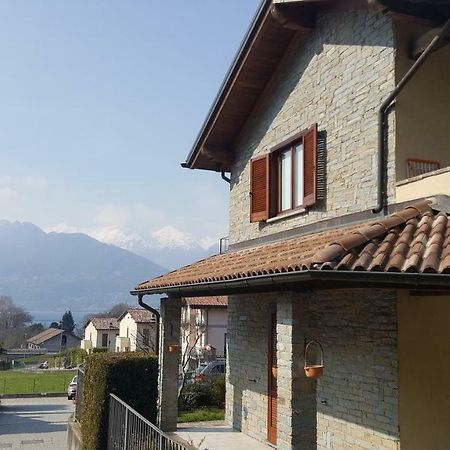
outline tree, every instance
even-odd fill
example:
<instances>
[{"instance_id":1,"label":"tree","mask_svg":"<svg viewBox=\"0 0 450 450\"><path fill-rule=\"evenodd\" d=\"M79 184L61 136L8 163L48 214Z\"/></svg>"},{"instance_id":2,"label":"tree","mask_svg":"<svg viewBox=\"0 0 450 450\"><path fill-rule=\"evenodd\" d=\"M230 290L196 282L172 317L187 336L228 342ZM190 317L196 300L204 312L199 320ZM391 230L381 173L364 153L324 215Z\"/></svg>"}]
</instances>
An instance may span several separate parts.
<instances>
[{"instance_id":1,"label":"tree","mask_svg":"<svg viewBox=\"0 0 450 450\"><path fill-rule=\"evenodd\" d=\"M71 311L69 310L64 313L61 320L61 327L64 331L72 333L76 325L73 318Z\"/></svg>"},{"instance_id":2,"label":"tree","mask_svg":"<svg viewBox=\"0 0 450 450\"><path fill-rule=\"evenodd\" d=\"M15 305L11 297L5 296L0 296L0 341L5 348L19 347L24 341L24 330L26 325L32 321L32 316L22 308Z\"/></svg>"},{"instance_id":3,"label":"tree","mask_svg":"<svg viewBox=\"0 0 450 450\"><path fill-rule=\"evenodd\" d=\"M197 345L204 334L207 326L194 318L190 318L190 320L181 320L180 335L181 340L184 344L182 348L180 370L181 381L179 384L178 393L178 397L180 396L186 384L190 370L190 364L193 357L195 356Z\"/></svg>"},{"instance_id":4,"label":"tree","mask_svg":"<svg viewBox=\"0 0 450 450\"><path fill-rule=\"evenodd\" d=\"M60 328L60 324L57 322L52 322L49 327L49 328L53 328L58 329Z\"/></svg>"},{"instance_id":5,"label":"tree","mask_svg":"<svg viewBox=\"0 0 450 450\"><path fill-rule=\"evenodd\" d=\"M26 327L24 331L25 331L26 336L28 336L30 337L38 334L45 330L45 328L43 324L41 323L32 323L32 324Z\"/></svg>"}]
</instances>

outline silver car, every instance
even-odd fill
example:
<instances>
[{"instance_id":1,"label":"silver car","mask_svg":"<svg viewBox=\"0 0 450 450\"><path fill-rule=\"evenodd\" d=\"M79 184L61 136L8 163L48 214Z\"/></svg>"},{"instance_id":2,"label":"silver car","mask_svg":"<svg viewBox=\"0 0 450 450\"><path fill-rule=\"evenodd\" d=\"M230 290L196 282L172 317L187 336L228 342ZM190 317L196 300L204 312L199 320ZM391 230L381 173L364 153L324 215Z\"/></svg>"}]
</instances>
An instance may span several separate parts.
<instances>
[{"instance_id":1,"label":"silver car","mask_svg":"<svg viewBox=\"0 0 450 450\"><path fill-rule=\"evenodd\" d=\"M77 390L77 375L75 375L72 379L68 386L67 392L68 396L68 400L72 400L75 398Z\"/></svg>"},{"instance_id":2,"label":"silver car","mask_svg":"<svg viewBox=\"0 0 450 450\"><path fill-rule=\"evenodd\" d=\"M225 378L226 368L226 363L225 359L218 359L220 360L211 361L203 368L200 371L195 377L195 381L211 381L215 379Z\"/></svg>"}]
</instances>

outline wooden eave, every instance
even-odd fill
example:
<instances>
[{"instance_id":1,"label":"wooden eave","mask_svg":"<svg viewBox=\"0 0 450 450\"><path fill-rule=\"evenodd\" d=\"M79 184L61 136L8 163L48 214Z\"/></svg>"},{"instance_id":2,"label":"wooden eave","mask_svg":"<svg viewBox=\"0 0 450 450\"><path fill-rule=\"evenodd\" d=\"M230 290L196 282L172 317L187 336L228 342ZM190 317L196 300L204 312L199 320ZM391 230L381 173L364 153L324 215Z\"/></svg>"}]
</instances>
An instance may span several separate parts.
<instances>
[{"instance_id":1,"label":"wooden eave","mask_svg":"<svg viewBox=\"0 0 450 450\"><path fill-rule=\"evenodd\" d=\"M210 170L224 172L230 171L233 163L233 147L235 139L275 70L291 41L302 26L300 22L296 28L289 22L280 23L280 18L275 18L271 12L273 6L271 0L264 0L246 35L226 77L186 162L186 166L190 168ZM294 2L303 4L305 10L310 6L305 2ZM286 9L282 5L280 9Z\"/></svg>"},{"instance_id":2,"label":"wooden eave","mask_svg":"<svg viewBox=\"0 0 450 450\"><path fill-rule=\"evenodd\" d=\"M230 172L234 161L234 149L235 141L242 128L279 64L289 45L296 34L314 29L316 14L321 11L372 8L392 17L431 24L439 24L450 16L450 0L303 0L273 4L271 0L262 0L261 5L226 76L188 157L184 166L193 169L201 169L222 172Z\"/></svg>"}]
</instances>

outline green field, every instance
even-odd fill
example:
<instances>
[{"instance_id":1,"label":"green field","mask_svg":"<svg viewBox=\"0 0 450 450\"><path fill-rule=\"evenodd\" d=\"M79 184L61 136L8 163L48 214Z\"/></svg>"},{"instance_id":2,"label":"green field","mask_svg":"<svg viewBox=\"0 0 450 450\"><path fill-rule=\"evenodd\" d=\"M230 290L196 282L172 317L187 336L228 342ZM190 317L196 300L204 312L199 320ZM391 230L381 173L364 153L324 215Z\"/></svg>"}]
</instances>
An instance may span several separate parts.
<instances>
[{"instance_id":1,"label":"green field","mask_svg":"<svg viewBox=\"0 0 450 450\"><path fill-rule=\"evenodd\" d=\"M67 391L68 384L76 373L74 370L66 371L56 371L34 372L25 372L12 370L0 371L0 394L17 394L40 393L63 393Z\"/></svg>"}]
</instances>

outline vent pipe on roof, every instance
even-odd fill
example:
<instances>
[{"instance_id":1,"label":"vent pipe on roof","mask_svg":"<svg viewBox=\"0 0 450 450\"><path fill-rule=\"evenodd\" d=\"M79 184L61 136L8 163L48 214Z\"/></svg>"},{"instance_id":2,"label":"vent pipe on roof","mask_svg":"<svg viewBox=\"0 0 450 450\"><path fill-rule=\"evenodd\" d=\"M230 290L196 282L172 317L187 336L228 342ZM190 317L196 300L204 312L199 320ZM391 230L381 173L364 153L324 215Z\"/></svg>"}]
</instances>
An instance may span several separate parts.
<instances>
[{"instance_id":1,"label":"vent pipe on roof","mask_svg":"<svg viewBox=\"0 0 450 450\"><path fill-rule=\"evenodd\" d=\"M440 30L438 34L434 37L424 51L400 81L392 92L384 101L380 107L378 114L378 193L377 206L371 211L375 214L379 213L383 210L383 214L387 214L387 170L386 166L387 160L387 142L386 133L388 113L394 101L429 56L442 42L450 30L450 18Z\"/></svg>"}]
</instances>

